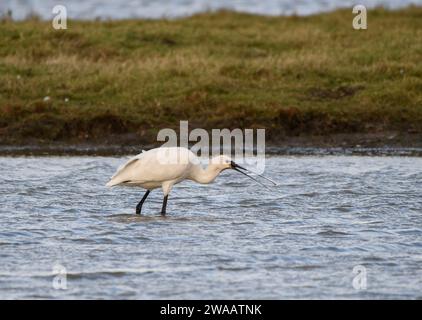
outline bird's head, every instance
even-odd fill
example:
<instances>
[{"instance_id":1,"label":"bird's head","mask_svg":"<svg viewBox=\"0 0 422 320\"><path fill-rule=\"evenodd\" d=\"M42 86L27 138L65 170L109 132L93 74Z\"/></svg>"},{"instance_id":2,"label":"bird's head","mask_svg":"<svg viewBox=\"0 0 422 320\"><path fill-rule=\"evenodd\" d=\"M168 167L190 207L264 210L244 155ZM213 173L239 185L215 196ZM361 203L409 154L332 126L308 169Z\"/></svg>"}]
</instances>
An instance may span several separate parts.
<instances>
[{"instance_id":1,"label":"bird's head","mask_svg":"<svg viewBox=\"0 0 422 320\"><path fill-rule=\"evenodd\" d=\"M216 169L222 171L228 169L233 169L237 171L240 169L245 170L247 170L234 162L229 156L224 155L220 155L211 159L211 163L210 164Z\"/></svg>"},{"instance_id":2,"label":"bird's head","mask_svg":"<svg viewBox=\"0 0 422 320\"><path fill-rule=\"evenodd\" d=\"M232 164L233 162L230 157L229 157L225 155L218 155L220 156L213 157L210 162L210 165L216 170L221 171L232 168Z\"/></svg>"}]
</instances>

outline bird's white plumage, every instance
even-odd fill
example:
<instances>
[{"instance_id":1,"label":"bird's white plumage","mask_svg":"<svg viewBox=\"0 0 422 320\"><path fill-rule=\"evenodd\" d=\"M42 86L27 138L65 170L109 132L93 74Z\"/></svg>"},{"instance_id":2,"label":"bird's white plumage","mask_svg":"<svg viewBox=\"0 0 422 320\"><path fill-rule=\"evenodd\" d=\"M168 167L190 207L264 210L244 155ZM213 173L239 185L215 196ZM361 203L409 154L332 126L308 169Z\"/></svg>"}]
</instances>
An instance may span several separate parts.
<instances>
[{"instance_id":1,"label":"bird's white plumage","mask_svg":"<svg viewBox=\"0 0 422 320\"><path fill-rule=\"evenodd\" d=\"M111 178L111 180L118 177L124 170L136 161L139 160L142 155L143 152L145 152L143 149L142 152L139 154L131 158L125 163L120 166L119 167L116 172L115 172ZM111 182L110 180L109 184Z\"/></svg>"},{"instance_id":2,"label":"bird's white plumage","mask_svg":"<svg viewBox=\"0 0 422 320\"><path fill-rule=\"evenodd\" d=\"M203 183L210 183L221 171L230 167L230 158L219 157L219 161L209 166L207 170L203 170L197 157L189 150L185 148L174 147L172 148L158 148L145 151L130 159L126 163L120 167L107 184L107 186L113 186L121 184L126 184L139 186L149 190L162 187L165 195L169 193L173 185L183 180L188 179Z\"/></svg>"},{"instance_id":3,"label":"bird's white plumage","mask_svg":"<svg viewBox=\"0 0 422 320\"><path fill-rule=\"evenodd\" d=\"M163 204L161 213L164 217L166 213L167 199L173 185L187 179L195 181L199 183L207 184L213 181L223 170L231 168L245 175L266 187L265 185L248 174L248 170L236 164L227 156L223 155L212 158L207 168L204 171L197 156L192 152L186 148L177 147L167 148L163 147L145 151L130 159L118 169L106 186L113 186L121 184L139 186L148 190L136 207L136 213L141 214L142 206L152 189L162 187L164 195ZM274 181L259 174L257 175L271 182L276 185Z\"/></svg>"}]
</instances>

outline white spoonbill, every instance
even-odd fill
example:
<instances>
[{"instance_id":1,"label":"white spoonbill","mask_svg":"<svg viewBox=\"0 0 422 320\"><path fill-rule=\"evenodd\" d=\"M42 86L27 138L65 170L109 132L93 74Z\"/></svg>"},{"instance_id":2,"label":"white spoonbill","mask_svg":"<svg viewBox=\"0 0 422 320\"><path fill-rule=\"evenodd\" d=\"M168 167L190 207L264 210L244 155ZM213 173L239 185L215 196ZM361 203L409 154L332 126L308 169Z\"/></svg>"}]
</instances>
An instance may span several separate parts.
<instances>
[{"instance_id":1,"label":"white spoonbill","mask_svg":"<svg viewBox=\"0 0 422 320\"><path fill-rule=\"evenodd\" d=\"M152 190L161 187L164 194L164 198L162 206L161 215L165 216L168 196L173 186L174 185L186 179L205 184L211 183L224 169L233 169L264 185L243 171L248 171L248 170L236 164L228 157L223 155L212 158L207 168L203 169L197 156L187 148L177 147L161 147L142 152L129 160L118 169L106 186L125 185L139 186L147 190L145 194L136 207L136 213L140 215L143 204L151 191ZM276 183L263 176L258 175L274 184Z\"/></svg>"}]
</instances>

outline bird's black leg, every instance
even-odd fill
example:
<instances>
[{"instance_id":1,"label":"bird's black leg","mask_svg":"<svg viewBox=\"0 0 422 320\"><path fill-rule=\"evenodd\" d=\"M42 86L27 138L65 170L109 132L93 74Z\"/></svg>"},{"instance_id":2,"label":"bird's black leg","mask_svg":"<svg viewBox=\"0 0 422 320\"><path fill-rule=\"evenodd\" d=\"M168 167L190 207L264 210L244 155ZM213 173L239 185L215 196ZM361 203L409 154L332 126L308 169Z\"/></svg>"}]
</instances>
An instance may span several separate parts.
<instances>
[{"instance_id":1,"label":"bird's black leg","mask_svg":"<svg viewBox=\"0 0 422 320\"><path fill-rule=\"evenodd\" d=\"M161 212L161 215L164 216L166 215L166 209L168 196L167 194L164 198Z\"/></svg>"},{"instance_id":2,"label":"bird's black leg","mask_svg":"<svg viewBox=\"0 0 422 320\"><path fill-rule=\"evenodd\" d=\"M136 214L141 214L141 212L142 206L148 196L150 192L150 190L147 190L143 197L136 207Z\"/></svg>"}]
</instances>

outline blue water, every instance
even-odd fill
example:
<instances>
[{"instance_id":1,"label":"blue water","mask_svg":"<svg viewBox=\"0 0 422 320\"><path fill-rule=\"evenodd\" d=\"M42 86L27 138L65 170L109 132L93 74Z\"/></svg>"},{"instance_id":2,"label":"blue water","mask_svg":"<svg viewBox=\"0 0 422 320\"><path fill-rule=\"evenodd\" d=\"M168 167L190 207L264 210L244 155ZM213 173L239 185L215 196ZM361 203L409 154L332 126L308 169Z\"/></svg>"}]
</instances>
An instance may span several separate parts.
<instances>
[{"instance_id":1,"label":"blue water","mask_svg":"<svg viewBox=\"0 0 422 320\"><path fill-rule=\"evenodd\" d=\"M382 6L393 9L407 6L411 4L422 5L422 0L362 0L358 1L350 0L300 0L296 1L288 0L231 0L146 0L69 0L65 1L59 0L1 0L0 5L0 16L6 14L10 10L14 19L22 19L31 14L35 14L45 19L52 19L52 8L58 4L66 6L69 18L84 19L94 19L98 18L109 19L142 18L179 17L209 10L227 9L245 12L269 15L306 15L333 10L337 8L351 8L357 4L362 4L370 8L377 6Z\"/></svg>"},{"instance_id":2,"label":"blue water","mask_svg":"<svg viewBox=\"0 0 422 320\"><path fill-rule=\"evenodd\" d=\"M47 298L161 299L250 298L262 299L321 298L360 299L377 298L422 298L422 158L412 157L310 156L276 156L267 159L265 174L280 182L280 186L270 191L260 188L250 180L234 171L224 171L212 185L200 185L190 182L178 184L170 194L166 219L159 216L162 198L160 190L153 191L143 207L144 216L136 216L134 210L144 191L133 188L105 188L104 184L115 170L126 158L108 157L0 157L0 299ZM354 277L353 268L365 267L366 288L353 286ZM65 275L66 288L54 286L54 281Z\"/></svg>"}]
</instances>

